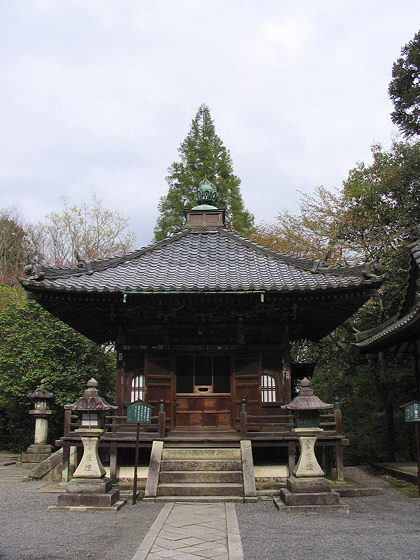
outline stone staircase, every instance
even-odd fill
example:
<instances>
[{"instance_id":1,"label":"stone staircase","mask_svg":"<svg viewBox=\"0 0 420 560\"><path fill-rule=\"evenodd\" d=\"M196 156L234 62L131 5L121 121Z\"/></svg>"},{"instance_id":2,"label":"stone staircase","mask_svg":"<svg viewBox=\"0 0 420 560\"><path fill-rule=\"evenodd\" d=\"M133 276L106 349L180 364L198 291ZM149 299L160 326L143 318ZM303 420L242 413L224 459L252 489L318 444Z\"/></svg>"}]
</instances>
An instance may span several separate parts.
<instances>
[{"instance_id":1,"label":"stone staircase","mask_svg":"<svg viewBox=\"0 0 420 560\"><path fill-rule=\"evenodd\" d=\"M159 501L242 502L245 496L251 493L244 488L244 469L243 451L239 443L226 447L202 446L187 447L174 445L168 446L166 445L162 448L159 467L155 469L156 473L157 483L155 491L146 492L146 498L154 499Z\"/></svg>"}]
</instances>

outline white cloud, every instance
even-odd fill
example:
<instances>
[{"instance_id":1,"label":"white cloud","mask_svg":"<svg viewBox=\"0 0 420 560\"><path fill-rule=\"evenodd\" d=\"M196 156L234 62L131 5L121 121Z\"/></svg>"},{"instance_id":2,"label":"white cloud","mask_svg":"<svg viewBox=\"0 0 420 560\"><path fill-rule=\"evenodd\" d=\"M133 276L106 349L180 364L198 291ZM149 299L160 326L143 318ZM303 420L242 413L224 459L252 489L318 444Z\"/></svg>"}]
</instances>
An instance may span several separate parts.
<instances>
[{"instance_id":1,"label":"white cloud","mask_svg":"<svg viewBox=\"0 0 420 560\"><path fill-rule=\"evenodd\" d=\"M296 208L297 189L310 192L316 185L338 186L358 160L370 159L370 144L376 140L389 144L393 128L389 116L391 108L387 93L393 61L398 57L402 46L413 37L420 12L418 2L406 0L398 4L388 1L299 2L294 4L278 0L244 1L128 0L121 2L108 0L18 1L0 4L0 190L3 205L18 204L30 220L58 207L61 193L82 201L94 189L107 205L129 215L142 245L152 239L158 200L167 190L165 178L168 166L177 158L177 147L186 135L197 108L203 101L209 105L219 134L232 155L235 171L241 178L244 201L257 218L272 220L282 206Z\"/></svg>"}]
</instances>

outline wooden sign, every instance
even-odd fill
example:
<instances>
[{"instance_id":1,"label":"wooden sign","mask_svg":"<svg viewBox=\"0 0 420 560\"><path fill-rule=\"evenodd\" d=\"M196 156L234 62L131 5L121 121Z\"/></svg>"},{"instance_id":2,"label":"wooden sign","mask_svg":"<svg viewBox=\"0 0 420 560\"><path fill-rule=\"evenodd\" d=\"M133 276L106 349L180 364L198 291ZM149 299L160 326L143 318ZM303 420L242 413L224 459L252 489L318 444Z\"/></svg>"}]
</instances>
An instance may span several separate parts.
<instances>
[{"instance_id":1,"label":"wooden sign","mask_svg":"<svg viewBox=\"0 0 420 560\"><path fill-rule=\"evenodd\" d=\"M404 406L405 422L420 422L420 402L416 401L412 401Z\"/></svg>"},{"instance_id":2,"label":"wooden sign","mask_svg":"<svg viewBox=\"0 0 420 560\"><path fill-rule=\"evenodd\" d=\"M140 424L151 424L151 414L152 406L139 399L127 406L127 422L137 424L135 458L133 491L132 504L135 505L137 497L137 478L138 458L139 446L140 428Z\"/></svg>"},{"instance_id":3,"label":"wooden sign","mask_svg":"<svg viewBox=\"0 0 420 560\"><path fill-rule=\"evenodd\" d=\"M127 422L131 423L142 424L147 424L151 423L151 414L152 406L149 404L141 400L139 400L134 402L127 406Z\"/></svg>"}]
</instances>

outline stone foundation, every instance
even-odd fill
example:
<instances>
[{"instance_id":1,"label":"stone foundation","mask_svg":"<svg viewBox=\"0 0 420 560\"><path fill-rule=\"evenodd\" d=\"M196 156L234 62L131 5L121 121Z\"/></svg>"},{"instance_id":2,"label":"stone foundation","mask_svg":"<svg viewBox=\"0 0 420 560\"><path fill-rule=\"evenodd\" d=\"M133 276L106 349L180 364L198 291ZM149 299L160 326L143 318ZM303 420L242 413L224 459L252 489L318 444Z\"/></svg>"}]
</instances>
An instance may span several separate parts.
<instances>
[{"instance_id":1,"label":"stone foundation","mask_svg":"<svg viewBox=\"0 0 420 560\"><path fill-rule=\"evenodd\" d=\"M52 452L52 445L36 443L31 445L27 449L27 451L22 453L21 460L22 463L40 463L50 456Z\"/></svg>"},{"instance_id":2,"label":"stone foundation","mask_svg":"<svg viewBox=\"0 0 420 560\"><path fill-rule=\"evenodd\" d=\"M301 479L291 476L287 481L286 488L280 490L280 498L274 498L274 505L281 511L287 513L341 513L348 514L350 506L341 504L338 492L332 490L328 480L322 477Z\"/></svg>"},{"instance_id":3,"label":"stone foundation","mask_svg":"<svg viewBox=\"0 0 420 560\"><path fill-rule=\"evenodd\" d=\"M126 499L120 499L120 490L112 488L112 482L109 478L89 479L80 479L74 478L67 484L67 492L58 496L57 505L51 506L48 509L57 510L62 510L67 509L78 511L103 511L116 512L126 503Z\"/></svg>"}]
</instances>

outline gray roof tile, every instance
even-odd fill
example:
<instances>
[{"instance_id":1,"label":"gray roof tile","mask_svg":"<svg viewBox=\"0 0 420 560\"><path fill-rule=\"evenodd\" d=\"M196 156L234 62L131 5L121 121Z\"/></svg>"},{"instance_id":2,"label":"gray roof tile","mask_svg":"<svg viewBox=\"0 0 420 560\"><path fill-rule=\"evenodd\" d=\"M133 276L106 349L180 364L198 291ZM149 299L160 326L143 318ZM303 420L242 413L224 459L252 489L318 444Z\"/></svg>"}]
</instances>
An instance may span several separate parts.
<instances>
[{"instance_id":1,"label":"gray roof tile","mask_svg":"<svg viewBox=\"0 0 420 560\"><path fill-rule=\"evenodd\" d=\"M260 246L222 228L193 230L189 229L143 249L120 257L89 263L93 273L83 268L60 269L54 268L43 268L41 273L21 282L26 286L36 286L51 290L128 292L161 291L267 291L284 292L353 287L379 281L377 277L369 280L362 268L328 268L315 261L285 256Z\"/></svg>"}]
</instances>

